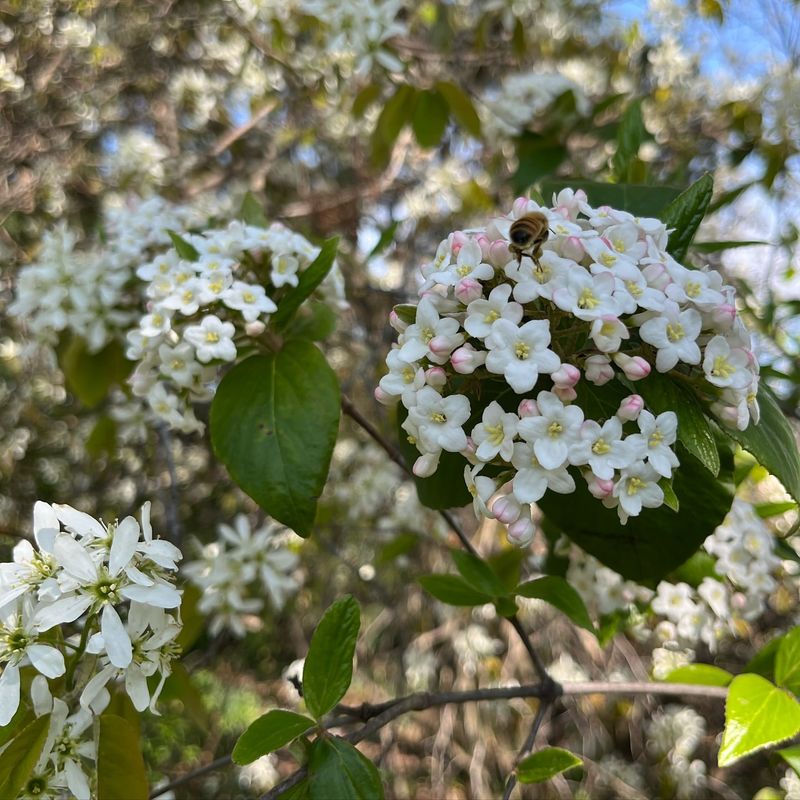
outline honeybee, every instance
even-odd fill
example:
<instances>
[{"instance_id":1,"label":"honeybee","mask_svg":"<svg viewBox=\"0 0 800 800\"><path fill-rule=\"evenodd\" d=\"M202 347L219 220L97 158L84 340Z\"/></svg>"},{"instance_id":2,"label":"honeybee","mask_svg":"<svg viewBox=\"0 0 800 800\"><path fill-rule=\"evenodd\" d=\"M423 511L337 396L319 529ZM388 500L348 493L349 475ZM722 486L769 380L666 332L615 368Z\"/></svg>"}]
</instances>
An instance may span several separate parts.
<instances>
[{"instance_id":1,"label":"honeybee","mask_svg":"<svg viewBox=\"0 0 800 800\"><path fill-rule=\"evenodd\" d=\"M520 265L523 255L530 255L537 268L542 269L538 259L542 253L542 244L547 240L549 233L549 220L541 211L531 211L513 222L509 230L509 249L517 258Z\"/></svg>"}]
</instances>

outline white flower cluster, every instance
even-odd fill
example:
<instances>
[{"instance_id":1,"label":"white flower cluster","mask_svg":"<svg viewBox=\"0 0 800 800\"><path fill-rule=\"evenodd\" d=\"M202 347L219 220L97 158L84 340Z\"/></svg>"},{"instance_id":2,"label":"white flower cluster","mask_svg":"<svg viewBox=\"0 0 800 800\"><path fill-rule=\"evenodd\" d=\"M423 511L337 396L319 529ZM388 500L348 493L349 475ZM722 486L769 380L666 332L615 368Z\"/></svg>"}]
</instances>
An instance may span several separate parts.
<instances>
[{"instance_id":1,"label":"white flower cluster","mask_svg":"<svg viewBox=\"0 0 800 800\"><path fill-rule=\"evenodd\" d=\"M355 72L360 75L369 74L375 61L389 71L401 72L404 64L383 45L391 37L406 35L407 25L397 18L403 7L401 0L350 0L346 3L341 3L336 0L301 0L300 11L314 17L330 28L325 50L336 62L353 60Z\"/></svg>"},{"instance_id":2,"label":"white flower cluster","mask_svg":"<svg viewBox=\"0 0 800 800\"><path fill-rule=\"evenodd\" d=\"M226 629L241 638L247 633L244 616L260 614L264 608L263 593L268 595L275 611L282 608L288 596L296 592L300 585L294 573L298 560L297 555L286 547L288 530L273 522L267 523L253 532L246 516L241 514L236 517L233 527L224 524L219 526L220 540L200 547L201 558L185 564L181 572L202 592L198 605L199 612L211 617L209 632L215 635Z\"/></svg>"},{"instance_id":3,"label":"white flower cluster","mask_svg":"<svg viewBox=\"0 0 800 800\"><path fill-rule=\"evenodd\" d=\"M103 171L115 185L126 188L134 184L157 185L164 183L165 175L164 162L169 154L168 149L150 134L140 129L132 129L122 133L113 139L113 145L103 159Z\"/></svg>"},{"instance_id":4,"label":"white flower cluster","mask_svg":"<svg viewBox=\"0 0 800 800\"><path fill-rule=\"evenodd\" d=\"M474 467L464 473L478 513L508 525L511 541L527 543L534 534L528 508L549 490L567 495L576 489L569 467L578 467L591 493L609 507L617 508L621 522L665 502L660 481L670 478L678 462L674 449L678 420L672 411L653 416L638 394L625 397L615 414L601 420L588 419L575 400L580 379L600 387L620 375L631 382L648 376L653 361L658 372L673 372L710 399L720 419L743 429L758 412L756 398L758 374L747 333L736 315L733 291L716 271L685 269L666 252L668 233L663 223L606 207L589 207L584 192L559 192L552 209L520 197L509 215L492 221L485 229L455 232L440 244L434 259L422 268L421 300L416 307L397 307L390 320L400 338L385 360L390 372L382 378L375 397L386 404L401 400L409 414L402 425L421 454L413 468L418 477L435 473L442 451L462 453ZM544 216L549 229L540 254L528 255L510 240L511 228L519 219L523 229L531 214ZM512 488L487 507L488 500L509 480ZM495 477L479 475L488 465ZM478 408L469 399L481 397Z\"/></svg>"},{"instance_id":5,"label":"white flower cluster","mask_svg":"<svg viewBox=\"0 0 800 800\"><path fill-rule=\"evenodd\" d=\"M571 92L574 98L576 110L580 115L585 116L590 112L591 105L583 90L573 81L558 72L548 73L540 73L532 71L505 76L498 93L488 95L483 99L488 112L485 116L486 133L504 137L520 135L530 124L549 111L556 100L567 92Z\"/></svg>"},{"instance_id":6,"label":"white flower cluster","mask_svg":"<svg viewBox=\"0 0 800 800\"><path fill-rule=\"evenodd\" d=\"M80 247L78 234L63 225L44 235L36 260L20 269L15 300L9 307L9 313L21 319L34 337L45 345L55 346L62 332L69 332L84 339L90 352L97 352L114 339L120 339L137 317L142 295L135 283L134 266L149 249L170 244L167 228L181 230L197 221L201 213L191 207L174 205L156 196L145 200L134 200L120 208L110 208L105 212L103 225L107 240L102 244Z\"/></svg>"},{"instance_id":7,"label":"white flower cluster","mask_svg":"<svg viewBox=\"0 0 800 800\"><path fill-rule=\"evenodd\" d=\"M705 736L705 719L691 708L671 705L656 711L646 728L648 747L657 758L662 759L665 775L677 800L686 800L701 796L697 793L706 787L706 765L701 759L689 760Z\"/></svg>"},{"instance_id":8,"label":"white flower cluster","mask_svg":"<svg viewBox=\"0 0 800 800\"><path fill-rule=\"evenodd\" d=\"M215 391L219 364L236 361L238 351L235 336L250 343L265 330L270 315L277 310L278 293L298 285L300 273L316 258L320 249L278 222L264 229L233 220L226 228L209 230L201 234L187 234L183 240L197 252L197 259L182 258L174 247L137 269L136 274L147 283L148 312L140 321L138 329L129 332L127 357L138 362L130 381L135 396L145 398L155 415L172 427L187 433L202 431L204 426L195 416L190 404L211 400ZM343 294L341 275L335 265L319 289L322 298L341 305Z\"/></svg>"},{"instance_id":9,"label":"white flower cluster","mask_svg":"<svg viewBox=\"0 0 800 800\"><path fill-rule=\"evenodd\" d=\"M753 621L764 612L767 597L780 585L776 576L782 569L781 559L774 552L775 539L749 503L736 499L727 518L705 542L702 550L715 558L714 570L718 578L706 576L696 588L684 582L673 583L661 581L654 592L622 577L576 547L570 549L566 579L580 594L591 614L599 617L643 603L650 603L653 611L663 619L656 625L655 634L664 647L654 652L654 672L662 675L694 658L692 648L702 641L713 653L724 639L741 636L746 629L744 623Z\"/></svg>"},{"instance_id":10,"label":"white flower cluster","mask_svg":"<svg viewBox=\"0 0 800 800\"><path fill-rule=\"evenodd\" d=\"M82 732L88 728L94 715L101 713L111 698L106 684L119 679L137 710L155 710L155 704L179 650L174 640L182 628L177 612L182 596L173 583L181 553L174 545L153 536L149 518L150 504L146 502L141 511L141 525L132 517L107 525L67 505L51 505L38 501L34 508L34 546L25 539L14 547L13 561L0 564L0 726L7 725L19 708L26 672L33 673L29 699L36 715L53 712L61 718L58 736L75 738L74 747L54 744L49 769L55 781L60 770L74 795L88 798L88 783L80 768L80 756L89 754L78 741ZM65 726L70 700L78 698L80 709ZM55 684L64 697L52 697L49 681L67 677ZM160 681L152 693L147 679L157 675Z\"/></svg>"}]
</instances>

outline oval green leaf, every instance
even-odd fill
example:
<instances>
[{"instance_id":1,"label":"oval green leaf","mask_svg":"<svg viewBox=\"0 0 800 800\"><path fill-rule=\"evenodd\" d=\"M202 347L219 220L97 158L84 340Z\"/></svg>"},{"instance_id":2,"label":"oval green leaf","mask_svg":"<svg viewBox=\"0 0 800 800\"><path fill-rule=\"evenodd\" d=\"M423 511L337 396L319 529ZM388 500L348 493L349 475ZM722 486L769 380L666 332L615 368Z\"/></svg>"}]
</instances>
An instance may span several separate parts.
<instances>
[{"instance_id":1,"label":"oval green leaf","mask_svg":"<svg viewBox=\"0 0 800 800\"><path fill-rule=\"evenodd\" d=\"M377 768L350 743L340 738L326 736L318 739L313 743L308 763L310 796L311 800L382 800L384 796L383 788Z\"/></svg>"},{"instance_id":2,"label":"oval green leaf","mask_svg":"<svg viewBox=\"0 0 800 800\"><path fill-rule=\"evenodd\" d=\"M449 115L446 101L438 91L424 90L419 93L412 121L412 128L418 143L424 148L432 148L440 144L446 128Z\"/></svg>"},{"instance_id":3,"label":"oval green leaf","mask_svg":"<svg viewBox=\"0 0 800 800\"><path fill-rule=\"evenodd\" d=\"M15 798L25 786L31 775L41 754L49 733L50 715L45 715L35 720L22 729L11 741L3 751L0 761L0 798Z\"/></svg>"},{"instance_id":4,"label":"oval green leaf","mask_svg":"<svg viewBox=\"0 0 800 800\"><path fill-rule=\"evenodd\" d=\"M357 603L349 594L333 603L323 616L314 632L304 666L303 681L304 699L309 710L317 720L327 714L345 694L352 680L353 660L360 623L360 611Z\"/></svg>"},{"instance_id":5,"label":"oval green leaf","mask_svg":"<svg viewBox=\"0 0 800 800\"><path fill-rule=\"evenodd\" d=\"M718 758L719 767L728 766L750 754L793 737L800 731L800 703L784 690L778 688L760 676L752 674L743 674L735 677L730 686L725 708L725 727Z\"/></svg>"},{"instance_id":6,"label":"oval green leaf","mask_svg":"<svg viewBox=\"0 0 800 800\"><path fill-rule=\"evenodd\" d=\"M800 504L800 457L793 432L773 393L762 379L759 387L758 400L761 414L758 425L751 423L745 431L723 427L725 432L755 457L758 462L782 483L787 492Z\"/></svg>"},{"instance_id":7,"label":"oval green leaf","mask_svg":"<svg viewBox=\"0 0 800 800\"><path fill-rule=\"evenodd\" d=\"M783 637L779 646L775 662L775 680L776 684L796 694L800 694L800 627L796 627Z\"/></svg>"},{"instance_id":8,"label":"oval green leaf","mask_svg":"<svg viewBox=\"0 0 800 800\"><path fill-rule=\"evenodd\" d=\"M479 557L468 552L459 550L452 550L451 555L459 572L469 585L477 591L492 597L504 596L508 594L499 577L495 574L490 566Z\"/></svg>"},{"instance_id":9,"label":"oval green leaf","mask_svg":"<svg viewBox=\"0 0 800 800\"><path fill-rule=\"evenodd\" d=\"M419 578L418 582L431 595L442 602L450 605L467 607L478 606L491 602L492 596L473 589L461 576L453 575L427 575Z\"/></svg>"},{"instance_id":10,"label":"oval green leaf","mask_svg":"<svg viewBox=\"0 0 800 800\"><path fill-rule=\"evenodd\" d=\"M563 612L578 626L596 635L596 631L583 601L577 591L563 578L556 576L547 576L521 584L515 589L515 594L523 597L543 600Z\"/></svg>"},{"instance_id":11,"label":"oval green leaf","mask_svg":"<svg viewBox=\"0 0 800 800\"><path fill-rule=\"evenodd\" d=\"M457 85L451 82L440 81L436 83L436 88L439 92L445 98L453 116L461 127L474 137L479 138L481 134L481 123L473 104L468 95Z\"/></svg>"},{"instance_id":12,"label":"oval green leaf","mask_svg":"<svg viewBox=\"0 0 800 800\"><path fill-rule=\"evenodd\" d=\"M340 410L340 396L336 376L317 347L310 341L300 339L287 342L277 354L251 356L227 373L221 382L211 407L211 440L215 453L226 466L233 480L269 514L304 537L310 534L316 511L317 502L325 482L338 430Z\"/></svg>"},{"instance_id":13,"label":"oval green leaf","mask_svg":"<svg viewBox=\"0 0 800 800\"><path fill-rule=\"evenodd\" d=\"M567 750L555 747L548 747L534 753L523 760L517 767L517 775L520 782L524 784L541 783L551 779L557 775L576 767L582 766L582 760Z\"/></svg>"},{"instance_id":14,"label":"oval green leaf","mask_svg":"<svg viewBox=\"0 0 800 800\"><path fill-rule=\"evenodd\" d=\"M667 228L674 229L669 238L667 250L678 261L683 260L698 228L708 210L713 192L713 179L710 174L705 174L682 193L665 209L661 217Z\"/></svg>"},{"instance_id":15,"label":"oval green leaf","mask_svg":"<svg viewBox=\"0 0 800 800\"><path fill-rule=\"evenodd\" d=\"M287 710L273 709L260 717L251 724L238 739L232 754L233 761L241 765L248 764L265 755L283 747L307 731L315 725L314 721L308 717Z\"/></svg>"},{"instance_id":16,"label":"oval green leaf","mask_svg":"<svg viewBox=\"0 0 800 800\"><path fill-rule=\"evenodd\" d=\"M682 683L699 685L723 687L728 685L734 677L731 673L721 668L707 664L687 664L674 670L665 678L665 682L676 683Z\"/></svg>"},{"instance_id":17,"label":"oval green leaf","mask_svg":"<svg viewBox=\"0 0 800 800\"><path fill-rule=\"evenodd\" d=\"M118 800L123 797L127 800L147 800L149 794L147 777L138 732L131 724L121 717L105 713L99 719L98 749L97 756L97 800Z\"/></svg>"}]
</instances>

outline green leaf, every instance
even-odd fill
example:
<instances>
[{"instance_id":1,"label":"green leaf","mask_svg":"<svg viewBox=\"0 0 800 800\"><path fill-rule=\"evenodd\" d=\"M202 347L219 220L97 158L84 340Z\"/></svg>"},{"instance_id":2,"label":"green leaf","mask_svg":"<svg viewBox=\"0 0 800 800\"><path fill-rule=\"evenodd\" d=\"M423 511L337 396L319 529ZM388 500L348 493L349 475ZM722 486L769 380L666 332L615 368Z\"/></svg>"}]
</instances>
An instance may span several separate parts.
<instances>
[{"instance_id":1,"label":"green leaf","mask_svg":"<svg viewBox=\"0 0 800 800\"><path fill-rule=\"evenodd\" d=\"M664 494L664 505L676 512L678 512L680 507L679 501L674 491L671 479L662 478L657 482Z\"/></svg>"},{"instance_id":2,"label":"green leaf","mask_svg":"<svg viewBox=\"0 0 800 800\"><path fill-rule=\"evenodd\" d=\"M376 244L367 256L366 260L369 261L373 258L381 253L393 242L396 231L399 224L399 220L393 220L386 228L382 230L378 241Z\"/></svg>"},{"instance_id":3,"label":"green leaf","mask_svg":"<svg viewBox=\"0 0 800 800\"><path fill-rule=\"evenodd\" d=\"M111 714L102 714L99 719L99 726L97 760L97 800L148 800L148 782L138 733L132 725L122 718Z\"/></svg>"},{"instance_id":4,"label":"green leaf","mask_svg":"<svg viewBox=\"0 0 800 800\"><path fill-rule=\"evenodd\" d=\"M248 764L265 755L283 747L313 727L316 723L308 717L287 710L273 709L260 717L251 724L238 739L232 753L233 762L241 765Z\"/></svg>"},{"instance_id":5,"label":"green leaf","mask_svg":"<svg viewBox=\"0 0 800 800\"><path fill-rule=\"evenodd\" d=\"M754 456L759 463L781 482L786 490L800 504L800 457L793 432L774 395L765 382L761 380L758 393L758 401L761 414L758 426L751 422L746 431L725 427L723 431Z\"/></svg>"},{"instance_id":6,"label":"green leaf","mask_svg":"<svg viewBox=\"0 0 800 800\"><path fill-rule=\"evenodd\" d=\"M393 310L399 318L399 319L407 324L415 324L417 306L414 304L398 304L393 307Z\"/></svg>"},{"instance_id":7,"label":"green leaf","mask_svg":"<svg viewBox=\"0 0 800 800\"><path fill-rule=\"evenodd\" d=\"M35 720L22 729L11 741L3 751L0 757L0 797L13 799L20 793L30 778L47 740L50 722L50 715L45 715Z\"/></svg>"},{"instance_id":8,"label":"green leaf","mask_svg":"<svg viewBox=\"0 0 800 800\"><path fill-rule=\"evenodd\" d=\"M117 425L114 419L107 415L103 414L98 419L85 442L85 447L88 454L94 459L98 458L104 453L110 456L116 452L117 438Z\"/></svg>"},{"instance_id":9,"label":"green leaf","mask_svg":"<svg viewBox=\"0 0 800 800\"><path fill-rule=\"evenodd\" d=\"M357 94L353 102L352 109L352 113L354 117L362 117L367 108L379 99L381 93L381 89L379 85L375 83L370 83Z\"/></svg>"},{"instance_id":10,"label":"green leaf","mask_svg":"<svg viewBox=\"0 0 800 800\"><path fill-rule=\"evenodd\" d=\"M554 174L565 159L567 155L566 147L557 139L532 132L526 132L516 139L518 166L512 180L512 184L515 192L520 193L526 190L533 184L545 177Z\"/></svg>"},{"instance_id":11,"label":"green leaf","mask_svg":"<svg viewBox=\"0 0 800 800\"><path fill-rule=\"evenodd\" d=\"M800 705L794 697L758 675L744 674L735 677L730 685L725 710L725 728L717 762L720 767L729 766L747 755L795 736L800 730Z\"/></svg>"},{"instance_id":12,"label":"green leaf","mask_svg":"<svg viewBox=\"0 0 800 800\"><path fill-rule=\"evenodd\" d=\"M577 591L563 578L556 576L547 576L518 585L514 594L528 598L540 599L552 605L564 613L578 626L596 635L596 631L583 601Z\"/></svg>"},{"instance_id":13,"label":"green leaf","mask_svg":"<svg viewBox=\"0 0 800 800\"><path fill-rule=\"evenodd\" d=\"M674 410L678 418L678 440L716 477L720 470L720 459L711 425L704 413L697 397L690 391L666 375L653 370L648 377L636 382L634 388L644 399L649 410L656 414Z\"/></svg>"},{"instance_id":14,"label":"green leaf","mask_svg":"<svg viewBox=\"0 0 800 800\"><path fill-rule=\"evenodd\" d=\"M798 509L798 504L793 501L778 502L762 503L754 505L753 507L757 515L762 518L768 518L781 515L790 511L794 511Z\"/></svg>"},{"instance_id":15,"label":"green leaf","mask_svg":"<svg viewBox=\"0 0 800 800\"><path fill-rule=\"evenodd\" d=\"M419 499L422 505L435 510L462 507L473 500L464 482L464 468L467 464L466 458L457 453L443 452L437 470L432 476L425 478L413 476ZM400 427L408 412L399 404L397 410L397 426L400 450L407 464L412 465L420 454L416 447L409 442L406 431Z\"/></svg>"},{"instance_id":16,"label":"green leaf","mask_svg":"<svg viewBox=\"0 0 800 800\"><path fill-rule=\"evenodd\" d=\"M422 576L417 580L427 592L442 602L450 605L471 607L478 606L491 602L492 597L475 589L460 576L435 574Z\"/></svg>"},{"instance_id":17,"label":"green leaf","mask_svg":"<svg viewBox=\"0 0 800 800\"><path fill-rule=\"evenodd\" d=\"M783 637L778 650L775 662L775 680L776 684L791 691L795 694L800 694L800 627L796 627L790 631Z\"/></svg>"},{"instance_id":18,"label":"green leaf","mask_svg":"<svg viewBox=\"0 0 800 800\"><path fill-rule=\"evenodd\" d=\"M586 192L590 204L594 206L608 205L618 209L628 211L636 216L659 218L664 208L680 194L680 189L674 187L642 185L627 183L610 184L575 178L569 179L548 179L541 181L541 193L549 204L551 196L565 188L580 189Z\"/></svg>"},{"instance_id":19,"label":"green leaf","mask_svg":"<svg viewBox=\"0 0 800 800\"><path fill-rule=\"evenodd\" d=\"M435 87L445 99L453 116L461 127L475 138L479 138L481 134L481 126L479 117L469 96L455 83L444 81L436 82Z\"/></svg>"},{"instance_id":20,"label":"green leaf","mask_svg":"<svg viewBox=\"0 0 800 800\"><path fill-rule=\"evenodd\" d=\"M284 331L287 338L304 338L316 341L322 341L332 334L336 328L338 317L334 310L324 302L311 300L303 304L298 312Z\"/></svg>"},{"instance_id":21,"label":"green leaf","mask_svg":"<svg viewBox=\"0 0 800 800\"><path fill-rule=\"evenodd\" d=\"M667 250L677 261L682 261L687 253L688 248L708 209L713 192L713 180L710 174L705 174L675 199L664 211L661 218L667 227L675 230L670 234Z\"/></svg>"},{"instance_id":22,"label":"green leaf","mask_svg":"<svg viewBox=\"0 0 800 800\"><path fill-rule=\"evenodd\" d=\"M791 747L778 750L777 753L785 760L798 776L800 776L800 745L796 745Z\"/></svg>"},{"instance_id":23,"label":"green leaf","mask_svg":"<svg viewBox=\"0 0 800 800\"><path fill-rule=\"evenodd\" d=\"M199 260L199 252L193 246L174 231L166 228L166 232L170 238L180 258L193 262Z\"/></svg>"},{"instance_id":24,"label":"green leaf","mask_svg":"<svg viewBox=\"0 0 800 800\"><path fill-rule=\"evenodd\" d=\"M769 245L769 242L757 241L738 241L728 240L726 241L715 241L693 242L691 245L692 249L702 253L713 253L731 249L744 247Z\"/></svg>"},{"instance_id":25,"label":"green leaf","mask_svg":"<svg viewBox=\"0 0 800 800\"><path fill-rule=\"evenodd\" d=\"M721 668L707 664L688 664L675 669L665 678L665 682L691 684L723 687L728 685L734 677L731 673Z\"/></svg>"},{"instance_id":26,"label":"green leaf","mask_svg":"<svg viewBox=\"0 0 800 800\"><path fill-rule=\"evenodd\" d=\"M104 400L113 385L123 385L134 364L125 358L123 346L119 341L112 341L97 353L90 352L85 341L77 336L71 338L65 346L58 350L59 365L64 373L67 387L86 408L94 408Z\"/></svg>"},{"instance_id":27,"label":"green leaf","mask_svg":"<svg viewBox=\"0 0 800 800\"><path fill-rule=\"evenodd\" d=\"M785 637L782 635L772 639L763 646L759 650L745 666L744 671L748 673L755 673L766 678L771 678L774 676L776 659L781 643Z\"/></svg>"},{"instance_id":28,"label":"green leaf","mask_svg":"<svg viewBox=\"0 0 800 800\"><path fill-rule=\"evenodd\" d=\"M267 228L269 224L262 205L251 191L247 191L243 199L239 216L246 224L262 228Z\"/></svg>"},{"instance_id":29,"label":"green leaf","mask_svg":"<svg viewBox=\"0 0 800 800\"><path fill-rule=\"evenodd\" d=\"M451 550L451 555L460 574L471 587L482 593L495 597L500 597L508 594L499 577L494 573L489 565L479 557L470 553L460 550Z\"/></svg>"},{"instance_id":30,"label":"green leaf","mask_svg":"<svg viewBox=\"0 0 800 800\"><path fill-rule=\"evenodd\" d=\"M182 654L186 654L200 637L206 628L206 616L200 612L198 606L202 593L194 584L186 583L183 588L182 599L180 609L180 614L182 622L182 628L176 639L176 643L180 646Z\"/></svg>"},{"instance_id":31,"label":"green leaf","mask_svg":"<svg viewBox=\"0 0 800 800\"><path fill-rule=\"evenodd\" d=\"M641 112L641 100L634 100L629 104L624 112L617 131L617 148L612 163L614 173L621 182L630 178L630 168L638 153L640 147L648 135Z\"/></svg>"},{"instance_id":32,"label":"green leaf","mask_svg":"<svg viewBox=\"0 0 800 800\"><path fill-rule=\"evenodd\" d=\"M350 743L337 737L325 736L315 740L312 746L308 765L310 793L311 800L382 800L384 796L383 788L377 768Z\"/></svg>"},{"instance_id":33,"label":"green leaf","mask_svg":"<svg viewBox=\"0 0 800 800\"><path fill-rule=\"evenodd\" d=\"M436 147L440 144L446 128L449 116L446 101L439 91L432 90L424 90L419 93L412 121L412 128L418 143L424 148Z\"/></svg>"},{"instance_id":34,"label":"green leaf","mask_svg":"<svg viewBox=\"0 0 800 800\"><path fill-rule=\"evenodd\" d=\"M277 354L252 356L229 371L222 380L212 403L210 415L211 439L215 454L226 466L233 480L269 514L304 537L310 534L316 511L317 500L324 486L338 430L340 410L340 396L336 376L317 347L306 339L290 340Z\"/></svg>"},{"instance_id":35,"label":"green leaf","mask_svg":"<svg viewBox=\"0 0 800 800\"><path fill-rule=\"evenodd\" d=\"M311 799L309 778L305 778L294 786L280 794L281 800L309 800Z\"/></svg>"},{"instance_id":36,"label":"green leaf","mask_svg":"<svg viewBox=\"0 0 800 800\"><path fill-rule=\"evenodd\" d=\"M301 305L317 288L329 273L336 257L338 244L338 237L334 237L325 241L317 257L305 270L300 273L297 286L293 287L281 300L277 310L272 316L271 324L275 329L280 330L286 327Z\"/></svg>"},{"instance_id":37,"label":"green leaf","mask_svg":"<svg viewBox=\"0 0 800 800\"><path fill-rule=\"evenodd\" d=\"M697 551L685 562L676 569L671 577L671 582L675 583L680 582L684 582L693 587L698 587L706 577L710 577L720 581L722 580L721 576L716 572L716 560L711 555L704 551Z\"/></svg>"},{"instance_id":38,"label":"green leaf","mask_svg":"<svg viewBox=\"0 0 800 800\"><path fill-rule=\"evenodd\" d=\"M313 635L304 667L303 678L304 699L309 710L318 720L328 713L345 694L352 680L353 660L360 623L360 614L358 604L350 595L346 595L330 606L321 619Z\"/></svg>"},{"instance_id":39,"label":"green leaf","mask_svg":"<svg viewBox=\"0 0 800 800\"><path fill-rule=\"evenodd\" d=\"M547 747L532 754L524 759L517 767L517 773L519 781L524 784L542 783L566 771L583 765L582 760L569 751L555 747Z\"/></svg>"},{"instance_id":40,"label":"green leaf","mask_svg":"<svg viewBox=\"0 0 800 800\"><path fill-rule=\"evenodd\" d=\"M679 444L678 455L682 465L673 474L673 488L681 506L677 513L664 506L656 509L644 509L639 517L630 518L625 526L620 525L616 511L605 507L590 495L583 479L575 471L576 489L568 498L549 492L537 503L549 520L566 535L613 570L634 581L659 580L685 562L722 521L730 509L732 494L729 484L732 476L730 467L725 463L717 479ZM578 401L589 419L605 419L614 414L627 390L616 381L601 387L577 385Z\"/></svg>"},{"instance_id":41,"label":"green leaf","mask_svg":"<svg viewBox=\"0 0 800 800\"><path fill-rule=\"evenodd\" d=\"M383 166L388 163L394 143L403 127L412 117L416 100L416 90L408 84L401 84L382 109L371 137L371 155L373 163L377 166Z\"/></svg>"}]
</instances>

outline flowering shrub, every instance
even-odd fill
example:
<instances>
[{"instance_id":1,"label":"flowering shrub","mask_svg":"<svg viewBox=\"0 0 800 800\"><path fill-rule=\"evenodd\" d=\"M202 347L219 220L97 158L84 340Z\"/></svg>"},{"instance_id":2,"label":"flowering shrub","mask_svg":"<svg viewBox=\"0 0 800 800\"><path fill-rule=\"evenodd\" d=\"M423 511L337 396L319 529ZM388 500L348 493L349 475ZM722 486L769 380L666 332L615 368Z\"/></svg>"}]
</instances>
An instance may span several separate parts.
<instances>
[{"instance_id":1,"label":"flowering shrub","mask_svg":"<svg viewBox=\"0 0 800 800\"><path fill-rule=\"evenodd\" d=\"M24 670L33 671L29 700L36 717L51 713L49 747L43 748L35 778L45 786L68 788L77 798L88 800L91 775L83 760L95 758L92 722L110 702L109 683L120 681L136 709L156 712L156 703L180 648L174 642L182 627L177 610L182 594L175 586L175 573L182 553L173 545L152 535L149 501L141 509L141 524L131 517L107 525L67 505L36 503L34 510L34 545L24 539L14 548L13 561L0 564L0 709L0 727L9 724L20 706ZM157 685L151 689L147 679L157 675Z\"/></svg>"},{"instance_id":2,"label":"flowering shrub","mask_svg":"<svg viewBox=\"0 0 800 800\"><path fill-rule=\"evenodd\" d=\"M397 345L387 356L388 375L382 378L375 396L384 403L401 400L408 413L402 426L420 454L413 468L418 477L435 474L442 452L462 453L473 466L464 472L477 514L496 518L508 526L510 540L526 545L535 533L528 509L548 492L573 493L578 471L594 497L617 510L621 522L666 502L664 489L679 462L675 452L678 419L674 411L652 414L638 393L623 398L615 413L592 417L585 395L615 379L627 386L648 376L652 368L685 383L711 408L719 421L744 431L752 417L758 421L758 370L746 331L736 314L733 291L716 271L684 268L667 252L668 230L663 223L606 207L592 208L582 191L563 190L550 209L521 197L508 216L490 221L484 229L455 232L440 244L434 260L422 267L421 299L417 307L397 307L391 321L399 333ZM550 229L540 255L515 251L509 232L514 222L533 212L545 214ZM500 486L508 482L511 489L487 505Z\"/></svg>"},{"instance_id":3,"label":"flowering shrub","mask_svg":"<svg viewBox=\"0 0 800 800\"><path fill-rule=\"evenodd\" d=\"M250 350L265 331L271 314L277 310L276 300L298 285L300 277L320 251L304 238L277 222L266 228L233 221L227 227L188 235L172 249L136 269L137 275L147 282L148 313L140 319L138 329L129 332L127 358L139 361L130 380L134 395L145 398L155 415L172 427L187 433L202 431L204 426L195 416L190 403L208 401L214 396L219 364L234 362L241 349ZM335 265L318 291L324 300L335 305L343 303L343 283Z\"/></svg>"}]
</instances>

